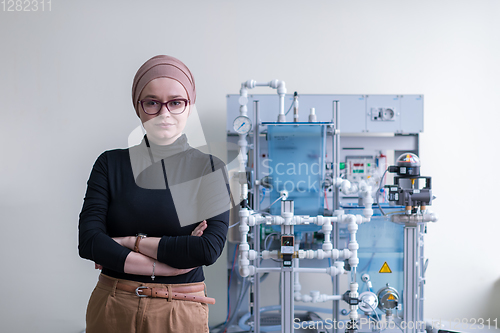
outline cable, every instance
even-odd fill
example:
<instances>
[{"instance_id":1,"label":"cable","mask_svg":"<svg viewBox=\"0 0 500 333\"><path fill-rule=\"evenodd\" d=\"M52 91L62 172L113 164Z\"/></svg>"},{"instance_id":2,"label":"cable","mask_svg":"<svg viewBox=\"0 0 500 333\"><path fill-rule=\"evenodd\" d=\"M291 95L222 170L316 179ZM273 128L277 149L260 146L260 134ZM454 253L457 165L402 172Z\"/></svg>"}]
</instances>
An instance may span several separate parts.
<instances>
[{"instance_id":1,"label":"cable","mask_svg":"<svg viewBox=\"0 0 500 333\"><path fill-rule=\"evenodd\" d=\"M229 277L228 286L228 314L226 319L226 323L228 319L229 319L231 311L230 302L230 292L231 280L234 270L236 259L239 247L239 243L238 245L236 245L234 253L232 267L231 272Z\"/></svg>"},{"instance_id":2,"label":"cable","mask_svg":"<svg viewBox=\"0 0 500 333\"><path fill-rule=\"evenodd\" d=\"M238 221L238 222L228 227L229 229L234 227L240 223L240 221Z\"/></svg>"},{"instance_id":3,"label":"cable","mask_svg":"<svg viewBox=\"0 0 500 333\"><path fill-rule=\"evenodd\" d=\"M266 191L265 187L262 187L262 191L263 193L262 198L260 202L261 205L263 201L264 201L266 193Z\"/></svg>"},{"instance_id":4,"label":"cable","mask_svg":"<svg viewBox=\"0 0 500 333\"><path fill-rule=\"evenodd\" d=\"M283 195L279 195L281 196L279 197L272 203L266 208L264 209L268 209L277 202L285 196L284 193Z\"/></svg>"},{"instance_id":5,"label":"cable","mask_svg":"<svg viewBox=\"0 0 500 333\"><path fill-rule=\"evenodd\" d=\"M376 201L379 208L383 216L387 216L386 215L381 206L379 201L379 197L380 191L382 187L383 182L385 175L389 169L388 167L384 172L380 180L379 188L378 189L376 195Z\"/></svg>"},{"instance_id":6,"label":"cable","mask_svg":"<svg viewBox=\"0 0 500 333\"><path fill-rule=\"evenodd\" d=\"M240 307L243 300L246 294L251 283L250 282L249 283L247 278L243 278L243 280L240 286L239 296L236 304L235 309L236 309L230 317L229 320L222 324L222 327L219 331L219 332L223 332L227 330L227 329L232 323L236 317L237 311ZM218 328L221 325L217 325L217 327L213 327L212 329Z\"/></svg>"},{"instance_id":7,"label":"cable","mask_svg":"<svg viewBox=\"0 0 500 333\"><path fill-rule=\"evenodd\" d=\"M294 101L295 102L293 99L289 109L288 110L285 114L285 116L288 114L294 105Z\"/></svg>"},{"instance_id":8,"label":"cable","mask_svg":"<svg viewBox=\"0 0 500 333\"><path fill-rule=\"evenodd\" d=\"M327 210L329 210L327 195L327 191L325 187L324 192L324 194L326 206Z\"/></svg>"},{"instance_id":9,"label":"cable","mask_svg":"<svg viewBox=\"0 0 500 333\"><path fill-rule=\"evenodd\" d=\"M379 317L377 312L376 311L376 310L372 305L368 303L363 301L363 303L368 305L373 311L374 313L377 317L378 321L380 321L380 317Z\"/></svg>"},{"instance_id":10,"label":"cable","mask_svg":"<svg viewBox=\"0 0 500 333\"><path fill-rule=\"evenodd\" d=\"M269 245L269 247L267 245L267 241L269 237L275 235L279 235L279 233L275 232L273 233L272 233L267 236L266 237L264 241L264 246L266 250L269 250L270 245L272 244L272 241Z\"/></svg>"}]
</instances>

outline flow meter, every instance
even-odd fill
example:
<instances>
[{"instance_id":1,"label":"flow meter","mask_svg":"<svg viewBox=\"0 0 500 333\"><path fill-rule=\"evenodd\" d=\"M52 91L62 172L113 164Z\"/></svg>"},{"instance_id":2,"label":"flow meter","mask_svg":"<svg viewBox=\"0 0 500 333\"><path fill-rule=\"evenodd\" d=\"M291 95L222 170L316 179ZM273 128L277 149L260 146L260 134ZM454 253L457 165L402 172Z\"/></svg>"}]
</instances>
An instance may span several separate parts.
<instances>
[{"instance_id":1,"label":"flow meter","mask_svg":"<svg viewBox=\"0 0 500 333\"><path fill-rule=\"evenodd\" d=\"M294 252L294 236L292 235L282 235L281 240L281 254L283 261L283 267L291 267L292 265L292 260Z\"/></svg>"}]
</instances>

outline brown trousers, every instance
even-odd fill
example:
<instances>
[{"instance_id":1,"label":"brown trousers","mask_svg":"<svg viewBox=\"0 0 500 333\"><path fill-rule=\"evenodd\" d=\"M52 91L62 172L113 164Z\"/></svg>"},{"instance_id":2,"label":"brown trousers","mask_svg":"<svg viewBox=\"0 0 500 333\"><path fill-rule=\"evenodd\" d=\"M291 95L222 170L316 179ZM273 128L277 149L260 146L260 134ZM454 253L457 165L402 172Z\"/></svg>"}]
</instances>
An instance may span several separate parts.
<instances>
[{"instance_id":1,"label":"brown trousers","mask_svg":"<svg viewBox=\"0 0 500 333\"><path fill-rule=\"evenodd\" d=\"M89 300L86 317L86 333L171 333L175 332L190 333L208 333L208 305L204 303L178 300L170 300L162 298L139 297L133 294L98 282ZM134 287L147 286L167 289L167 285L135 282L126 280L118 280L122 283L133 285ZM205 291L193 293L198 296L205 296ZM193 284L177 284L175 286L189 285Z\"/></svg>"}]
</instances>

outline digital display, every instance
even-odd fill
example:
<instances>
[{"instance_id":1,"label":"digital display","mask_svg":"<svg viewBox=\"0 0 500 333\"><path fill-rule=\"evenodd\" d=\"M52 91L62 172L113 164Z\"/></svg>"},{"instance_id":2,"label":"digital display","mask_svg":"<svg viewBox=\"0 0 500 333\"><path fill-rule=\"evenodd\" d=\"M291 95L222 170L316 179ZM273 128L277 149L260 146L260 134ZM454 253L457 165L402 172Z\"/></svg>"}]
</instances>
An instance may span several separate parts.
<instances>
[{"instance_id":1,"label":"digital display","mask_svg":"<svg viewBox=\"0 0 500 333\"><path fill-rule=\"evenodd\" d=\"M294 246L294 237L292 236L283 236L282 239L282 246Z\"/></svg>"}]
</instances>

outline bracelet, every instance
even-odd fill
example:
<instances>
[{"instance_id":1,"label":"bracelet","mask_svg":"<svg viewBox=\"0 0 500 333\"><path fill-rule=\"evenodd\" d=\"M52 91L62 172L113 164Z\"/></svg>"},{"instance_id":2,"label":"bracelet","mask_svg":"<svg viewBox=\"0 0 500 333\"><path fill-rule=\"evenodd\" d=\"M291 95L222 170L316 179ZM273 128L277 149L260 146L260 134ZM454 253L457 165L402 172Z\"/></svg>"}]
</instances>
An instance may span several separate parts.
<instances>
[{"instance_id":1,"label":"bracelet","mask_svg":"<svg viewBox=\"0 0 500 333\"><path fill-rule=\"evenodd\" d=\"M138 234L137 234L135 243L134 248L134 252L139 252L139 244L141 240L147 236L148 235L140 233Z\"/></svg>"},{"instance_id":2,"label":"bracelet","mask_svg":"<svg viewBox=\"0 0 500 333\"><path fill-rule=\"evenodd\" d=\"M155 273L154 275L155 270L156 262L155 260L153 264L153 269L151 277L152 280L156 279L155 278Z\"/></svg>"}]
</instances>

